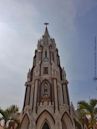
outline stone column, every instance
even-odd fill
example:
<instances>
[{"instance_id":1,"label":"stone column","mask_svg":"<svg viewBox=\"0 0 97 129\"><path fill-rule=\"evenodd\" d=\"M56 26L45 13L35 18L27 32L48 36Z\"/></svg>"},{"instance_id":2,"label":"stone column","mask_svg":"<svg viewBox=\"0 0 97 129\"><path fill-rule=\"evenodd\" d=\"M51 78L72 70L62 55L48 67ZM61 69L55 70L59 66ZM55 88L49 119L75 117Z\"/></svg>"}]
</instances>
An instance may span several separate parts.
<instances>
[{"instance_id":1,"label":"stone column","mask_svg":"<svg viewBox=\"0 0 97 129\"><path fill-rule=\"evenodd\" d=\"M33 100L34 88L32 83L31 87L30 98L31 96L30 100L30 104L31 110L33 108L33 104L34 104Z\"/></svg>"},{"instance_id":2,"label":"stone column","mask_svg":"<svg viewBox=\"0 0 97 129\"><path fill-rule=\"evenodd\" d=\"M54 99L55 103L55 111L58 111L58 96L57 85L57 81L58 80L54 79L54 97L55 101Z\"/></svg>"},{"instance_id":3,"label":"stone column","mask_svg":"<svg viewBox=\"0 0 97 129\"><path fill-rule=\"evenodd\" d=\"M23 112L26 104L26 98L27 92L27 88L26 86L25 95L23 108Z\"/></svg>"},{"instance_id":4,"label":"stone column","mask_svg":"<svg viewBox=\"0 0 97 129\"><path fill-rule=\"evenodd\" d=\"M66 83L63 83L63 97L64 103L69 105L69 97L68 88Z\"/></svg>"},{"instance_id":5,"label":"stone column","mask_svg":"<svg viewBox=\"0 0 97 129\"><path fill-rule=\"evenodd\" d=\"M37 90L38 84L38 80L35 81L35 85L34 88L35 86L34 91L34 103L33 112L36 113L36 109L37 101Z\"/></svg>"},{"instance_id":6,"label":"stone column","mask_svg":"<svg viewBox=\"0 0 97 129\"><path fill-rule=\"evenodd\" d=\"M64 104L68 104L67 98L66 87L64 83L62 84L63 90L63 102Z\"/></svg>"},{"instance_id":7,"label":"stone column","mask_svg":"<svg viewBox=\"0 0 97 129\"><path fill-rule=\"evenodd\" d=\"M62 85L61 86L59 83L58 88L59 86L58 91L59 95L58 93L59 103L61 105L63 105L63 96Z\"/></svg>"},{"instance_id":8,"label":"stone column","mask_svg":"<svg viewBox=\"0 0 97 129\"><path fill-rule=\"evenodd\" d=\"M26 88L25 101L25 106L28 105L29 105L30 99L30 86L28 85L27 84Z\"/></svg>"},{"instance_id":9,"label":"stone column","mask_svg":"<svg viewBox=\"0 0 97 129\"><path fill-rule=\"evenodd\" d=\"M62 129L62 124L61 120L58 120L56 125L56 129Z\"/></svg>"}]
</instances>

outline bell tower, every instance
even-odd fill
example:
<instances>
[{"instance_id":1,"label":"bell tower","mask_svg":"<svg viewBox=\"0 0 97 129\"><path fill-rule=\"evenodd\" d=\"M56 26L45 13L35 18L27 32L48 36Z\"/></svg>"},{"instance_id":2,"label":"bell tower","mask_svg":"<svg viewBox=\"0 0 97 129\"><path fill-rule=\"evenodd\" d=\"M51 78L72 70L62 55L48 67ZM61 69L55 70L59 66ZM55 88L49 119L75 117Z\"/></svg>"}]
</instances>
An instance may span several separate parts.
<instances>
[{"instance_id":1,"label":"bell tower","mask_svg":"<svg viewBox=\"0 0 97 129\"><path fill-rule=\"evenodd\" d=\"M38 41L37 48L35 51L35 55L33 59L33 65L31 69L29 69L29 71L27 75L27 80L25 84L26 88L24 102L23 110L22 112L21 129L75 129L75 126L71 109L69 97L68 88L68 82L66 78L66 73L64 69L64 68L61 67L60 62L60 58L56 44L54 39L50 37L48 30L48 26L47 28L48 23L45 23L46 27L45 26L45 31L41 39L39 40ZM80 129L82 128L77 128Z\"/></svg>"}]
</instances>

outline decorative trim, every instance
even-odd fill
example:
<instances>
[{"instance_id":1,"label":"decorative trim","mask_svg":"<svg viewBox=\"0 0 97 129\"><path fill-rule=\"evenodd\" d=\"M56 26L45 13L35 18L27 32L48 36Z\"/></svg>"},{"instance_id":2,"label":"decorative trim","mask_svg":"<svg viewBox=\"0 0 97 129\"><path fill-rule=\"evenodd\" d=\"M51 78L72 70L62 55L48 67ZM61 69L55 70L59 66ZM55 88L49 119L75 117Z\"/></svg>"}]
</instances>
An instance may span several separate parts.
<instances>
[{"instance_id":1,"label":"decorative trim","mask_svg":"<svg viewBox=\"0 0 97 129\"><path fill-rule=\"evenodd\" d=\"M23 110L23 112L26 104L26 100L27 92L27 87L26 87L24 100Z\"/></svg>"},{"instance_id":2,"label":"decorative trim","mask_svg":"<svg viewBox=\"0 0 97 129\"><path fill-rule=\"evenodd\" d=\"M27 115L28 121L28 126L27 124L28 128L30 124L30 120L27 114L26 113L23 117L23 118L20 124L20 129L21 127L24 119Z\"/></svg>"},{"instance_id":3,"label":"decorative trim","mask_svg":"<svg viewBox=\"0 0 97 129\"><path fill-rule=\"evenodd\" d=\"M41 112L36 121L36 125L38 121L41 116L44 112L46 112L50 115L53 120L53 121L55 125L55 121L52 115L49 111L45 110L42 112Z\"/></svg>"},{"instance_id":4,"label":"decorative trim","mask_svg":"<svg viewBox=\"0 0 97 129\"><path fill-rule=\"evenodd\" d=\"M70 115L66 112L64 112L61 118L61 122L62 120L65 115L66 113L67 115L70 119L73 126L73 122Z\"/></svg>"},{"instance_id":5,"label":"decorative trim","mask_svg":"<svg viewBox=\"0 0 97 129\"><path fill-rule=\"evenodd\" d=\"M31 93L31 84L29 87L29 100L28 105L30 105Z\"/></svg>"},{"instance_id":6,"label":"decorative trim","mask_svg":"<svg viewBox=\"0 0 97 129\"><path fill-rule=\"evenodd\" d=\"M32 109L33 111L34 103L34 95L35 87L34 85L33 92L33 98Z\"/></svg>"},{"instance_id":7,"label":"decorative trim","mask_svg":"<svg viewBox=\"0 0 97 129\"><path fill-rule=\"evenodd\" d=\"M57 99L58 109L59 111L59 99L58 88L57 80L56 80L57 92Z\"/></svg>"},{"instance_id":8,"label":"decorative trim","mask_svg":"<svg viewBox=\"0 0 97 129\"><path fill-rule=\"evenodd\" d=\"M70 102L69 97L68 88L66 84L66 91L68 102L69 107L70 106Z\"/></svg>"},{"instance_id":9,"label":"decorative trim","mask_svg":"<svg viewBox=\"0 0 97 129\"><path fill-rule=\"evenodd\" d=\"M65 104L64 92L64 85L62 83L62 90L63 100L63 104Z\"/></svg>"}]
</instances>

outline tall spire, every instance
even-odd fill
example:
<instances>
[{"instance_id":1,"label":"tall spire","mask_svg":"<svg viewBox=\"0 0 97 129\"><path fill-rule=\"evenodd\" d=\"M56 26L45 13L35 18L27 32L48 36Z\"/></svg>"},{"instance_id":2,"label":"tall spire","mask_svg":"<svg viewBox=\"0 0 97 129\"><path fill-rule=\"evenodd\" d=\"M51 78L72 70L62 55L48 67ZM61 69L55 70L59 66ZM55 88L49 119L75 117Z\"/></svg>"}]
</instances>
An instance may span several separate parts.
<instances>
[{"instance_id":1,"label":"tall spire","mask_svg":"<svg viewBox=\"0 0 97 129\"><path fill-rule=\"evenodd\" d=\"M46 25L44 36L46 37L50 37L47 26L50 24L48 23L44 23L45 27Z\"/></svg>"}]
</instances>

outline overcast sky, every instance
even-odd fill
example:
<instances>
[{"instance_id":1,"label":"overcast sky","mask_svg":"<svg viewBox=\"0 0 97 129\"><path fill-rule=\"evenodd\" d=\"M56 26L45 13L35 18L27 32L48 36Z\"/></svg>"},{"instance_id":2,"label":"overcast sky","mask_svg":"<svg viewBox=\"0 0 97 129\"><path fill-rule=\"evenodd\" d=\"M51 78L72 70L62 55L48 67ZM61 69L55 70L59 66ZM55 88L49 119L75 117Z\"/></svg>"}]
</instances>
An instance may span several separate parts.
<instances>
[{"instance_id":1,"label":"overcast sky","mask_svg":"<svg viewBox=\"0 0 97 129\"><path fill-rule=\"evenodd\" d=\"M97 36L97 0L40 0L0 0L0 107L7 107L12 104L17 104L21 108L22 108L24 96L25 88L24 84L26 80L26 76L29 68L33 67L32 66L34 51L36 48L38 39L43 35L44 31L44 27L43 22L50 22L49 28L49 32L51 37L55 39L59 52L61 59L61 64L65 69L67 74L67 78L69 82L69 90L71 101L76 105L77 101L85 99L85 100L89 100L89 98L97 98L97 81L93 81L94 75L94 37Z\"/></svg>"}]
</instances>

